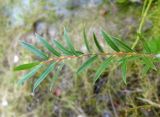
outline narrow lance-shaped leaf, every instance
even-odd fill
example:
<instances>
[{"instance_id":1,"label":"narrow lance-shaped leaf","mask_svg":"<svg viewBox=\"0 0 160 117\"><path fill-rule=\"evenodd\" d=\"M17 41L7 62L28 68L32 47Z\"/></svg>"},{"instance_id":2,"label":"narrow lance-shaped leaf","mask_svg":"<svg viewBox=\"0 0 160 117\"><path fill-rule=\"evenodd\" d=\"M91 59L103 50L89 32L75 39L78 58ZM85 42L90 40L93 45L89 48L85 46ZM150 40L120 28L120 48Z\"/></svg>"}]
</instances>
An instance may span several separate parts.
<instances>
[{"instance_id":1,"label":"narrow lance-shaped leaf","mask_svg":"<svg viewBox=\"0 0 160 117\"><path fill-rule=\"evenodd\" d=\"M54 69L56 62L52 63L47 67L47 68L40 76L36 81L34 84L33 89L33 93L35 90L46 77L50 72Z\"/></svg>"},{"instance_id":2,"label":"narrow lance-shaped leaf","mask_svg":"<svg viewBox=\"0 0 160 117\"><path fill-rule=\"evenodd\" d=\"M30 51L37 56L41 58L46 60L47 59L49 58L44 54L46 53L44 53L32 45L27 43L27 42L22 41L21 44L22 46Z\"/></svg>"},{"instance_id":3,"label":"narrow lance-shaped leaf","mask_svg":"<svg viewBox=\"0 0 160 117\"><path fill-rule=\"evenodd\" d=\"M154 64L152 59L150 58L148 58L144 56L143 58L142 56L142 59L144 63L148 68L148 70L151 69L157 70ZM146 70L146 72L147 72L147 71Z\"/></svg>"},{"instance_id":4,"label":"narrow lance-shaped leaf","mask_svg":"<svg viewBox=\"0 0 160 117\"><path fill-rule=\"evenodd\" d=\"M113 42L111 37L103 31L101 32L105 40L112 49L118 52L120 51L116 44Z\"/></svg>"},{"instance_id":5,"label":"narrow lance-shaped leaf","mask_svg":"<svg viewBox=\"0 0 160 117\"><path fill-rule=\"evenodd\" d=\"M57 80L60 73L64 65L64 63L61 63L58 67L58 68L52 79L52 82L50 86L50 92L53 86L55 81Z\"/></svg>"},{"instance_id":6,"label":"narrow lance-shaped leaf","mask_svg":"<svg viewBox=\"0 0 160 117\"><path fill-rule=\"evenodd\" d=\"M24 70L29 69L41 63L39 62L32 62L34 63L23 64L18 66L14 68L14 71Z\"/></svg>"},{"instance_id":7,"label":"narrow lance-shaped leaf","mask_svg":"<svg viewBox=\"0 0 160 117\"><path fill-rule=\"evenodd\" d=\"M94 41L96 45L96 47L97 47L99 51L103 53L104 52L103 49L99 43L95 34L94 32L93 34Z\"/></svg>"},{"instance_id":8,"label":"narrow lance-shaped leaf","mask_svg":"<svg viewBox=\"0 0 160 117\"><path fill-rule=\"evenodd\" d=\"M56 40L52 40L52 41L56 46L59 50L60 50L66 55L73 55L73 53L68 50L61 44L57 41Z\"/></svg>"},{"instance_id":9,"label":"narrow lance-shaped leaf","mask_svg":"<svg viewBox=\"0 0 160 117\"><path fill-rule=\"evenodd\" d=\"M117 38L116 37L112 37L115 43L125 50L127 52L134 52L134 50L133 50L127 45L121 41Z\"/></svg>"},{"instance_id":10,"label":"narrow lance-shaped leaf","mask_svg":"<svg viewBox=\"0 0 160 117\"><path fill-rule=\"evenodd\" d=\"M59 58L60 54L60 53L53 48L45 39L36 33L37 34L35 34L37 39L51 52L56 56L58 56Z\"/></svg>"},{"instance_id":11,"label":"narrow lance-shaped leaf","mask_svg":"<svg viewBox=\"0 0 160 117\"><path fill-rule=\"evenodd\" d=\"M77 71L77 73L80 73L90 66L96 59L97 57L97 55L95 55L91 57L84 63L83 63Z\"/></svg>"},{"instance_id":12,"label":"narrow lance-shaped leaf","mask_svg":"<svg viewBox=\"0 0 160 117\"><path fill-rule=\"evenodd\" d=\"M70 38L67 33L66 29L64 27L64 38L66 42L68 47L73 54L76 55L77 55L76 50L75 50Z\"/></svg>"},{"instance_id":13,"label":"narrow lance-shaped leaf","mask_svg":"<svg viewBox=\"0 0 160 117\"><path fill-rule=\"evenodd\" d=\"M125 84L127 84L126 79L127 66L127 62L126 58L122 61L121 65L122 69L122 78Z\"/></svg>"},{"instance_id":14,"label":"narrow lance-shaped leaf","mask_svg":"<svg viewBox=\"0 0 160 117\"><path fill-rule=\"evenodd\" d=\"M97 70L95 74L94 81L94 83L97 81L100 76L111 63L111 62L113 58L112 56L110 57L105 59L104 61Z\"/></svg>"},{"instance_id":15,"label":"narrow lance-shaped leaf","mask_svg":"<svg viewBox=\"0 0 160 117\"><path fill-rule=\"evenodd\" d=\"M149 58L144 56L142 57L141 57L143 62L141 63L145 64L143 68L143 74L145 74L150 70L152 69L157 70L156 66L154 65L155 59L151 58Z\"/></svg>"},{"instance_id":16,"label":"narrow lance-shaped leaf","mask_svg":"<svg viewBox=\"0 0 160 117\"><path fill-rule=\"evenodd\" d=\"M43 64L40 64L34 68L29 72L22 77L18 82L18 84L22 85L23 83L34 75L35 75L36 72L41 68Z\"/></svg>"},{"instance_id":17,"label":"narrow lance-shaped leaf","mask_svg":"<svg viewBox=\"0 0 160 117\"><path fill-rule=\"evenodd\" d=\"M83 32L83 36L85 45L89 53L90 52L91 52L88 41L87 36L84 28Z\"/></svg>"},{"instance_id":18,"label":"narrow lance-shaped leaf","mask_svg":"<svg viewBox=\"0 0 160 117\"><path fill-rule=\"evenodd\" d=\"M127 57L127 61L137 61L137 59L140 59L140 56L125 56L118 61L118 62L122 63L125 57L126 59Z\"/></svg>"},{"instance_id":19,"label":"narrow lance-shaped leaf","mask_svg":"<svg viewBox=\"0 0 160 117\"><path fill-rule=\"evenodd\" d=\"M151 53L151 51L148 44L142 35L139 34L140 39L144 47L144 49L147 53Z\"/></svg>"},{"instance_id":20,"label":"narrow lance-shaped leaf","mask_svg":"<svg viewBox=\"0 0 160 117\"><path fill-rule=\"evenodd\" d=\"M78 55L80 55L84 54L84 53L80 51L76 51L77 56Z\"/></svg>"},{"instance_id":21,"label":"narrow lance-shaped leaf","mask_svg":"<svg viewBox=\"0 0 160 117\"><path fill-rule=\"evenodd\" d=\"M150 66L146 65L143 67L143 72L142 70L143 75L146 74L147 74L147 72L151 69Z\"/></svg>"}]
</instances>

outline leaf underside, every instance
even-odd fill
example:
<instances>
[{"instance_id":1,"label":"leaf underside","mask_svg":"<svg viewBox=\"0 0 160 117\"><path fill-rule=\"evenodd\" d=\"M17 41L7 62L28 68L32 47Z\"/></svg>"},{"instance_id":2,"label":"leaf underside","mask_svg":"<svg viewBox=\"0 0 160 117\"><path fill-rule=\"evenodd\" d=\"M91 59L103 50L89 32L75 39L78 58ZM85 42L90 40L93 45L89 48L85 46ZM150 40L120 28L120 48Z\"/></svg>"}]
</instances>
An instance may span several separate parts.
<instances>
[{"instance_id":1,"label":"leaf underside","mask_svg":"<svg viewBox=\"0 0 160 117\"><path fill-rule=\"evenodd\" d=\"M35 74L43 65L44 64L40 64L38 65L29 72L22 77L18 82L18 84L22 85L22 83L23 85L25 81L29 79L34 75L35 75Z\"/></svg>"},{"instance_id":2,"label":"leaf underside","mask_svg":"<svg viewBox=\"0 0 160 117\"><path fill-rule=\"evenodd\" d=\"M55 63L51 63L47 68L39 77L35 82L33 88L33 93L35 90L46 77L54 68L56 63L54 62Z\"/></svg>"},{"instance_id":3,"label":"leaf underside","mask_svg":"<svg viewBox=\"0 0 160 117\"><path fill-rule=\"evenodd\" d=\"M73 53L67 49L61 44L57 41L56 40L52 40L53 44L55 44L58 49L62 51L63 54L68 55L73 55Z\"/></svg>"},{"instance_id":4,"label":"leaf underside","mask_svg":"<svg viewBox=\"0 0 160 117\"><path fill-rule=\"evenodd\" d=\"M121 40L115 37L112 37L114 42L122 48L127 52L134 52L134 50L133 50L127 45L121 41L119 41Z\"/></svg>"},{"instance_id":5,"label":"leaf underside","mask_svg":"<svg viewBox=\"0 0 160 117\"><path fill-rule=\"evenodd\" d=\"M109 35L103 31L102 30L102 34L105 40L111 48L117 52L121 51L120 50L115 43L114 43Z\"/></svg>"},{"instance_id":6,"label":"leaf underside","mask_svg":"<svg viewBox=\"0 0 160 117\"><path fill-rule=\"evenodd\" d=\"M64 29L64 38L68 47L73 54L76 55L77 55L76 50L75 50L70 38L67 33L66 29Z\"/></svg>"},{"instance_id":7,"label":"leaf underside","mask_svg":"<svg viewBox=\"0 0 160 117\"><path fill-rule=\"evenodd\" d=\"M60 53L53 48L44 38L37 34L35 34L37 39L51 52L54 54L54 55L59 57L60 55Z\"/></svg>"},{"instance_id":8,"label":"leaf underside","mask_svg":"<svg viewBox=\"0 0 160 117\"><path fill-rule=\"evenodd\" d=\"M22 46L34 54L38 57L43 58L41 59L47 60L49 58L45 55L46 54L32 45L27 43L27 42L22 41L21 44Z\"/></svg>"},{"instance_id":9,"label":"leaf underside","mask_svg":"<svg viewBox=\"0 0 160 117\"><path fill-rule=\"evenodd\" d=\"M111 55L110 57L105 59L104 61L97 70L95 74L95 76L93 80L94 80L94 83L97 81L100 76L111 63L111 62L113 58Z\"/></svg>"},{"instance_id":10,"label":"leaf underside","mask_svg":"<svg viewBox=\"0 0 160 117\"><path fill-rule=\"evenodd\" d=\"M50 91L51 91L53 87L55 82L58 78L58 76L59 76L62 69L64 65L64 63L63 63L61 64L60 64L52 79L52 81L50 87Z\"/></svg>"},{"instance_id":11,"label":"leaf underside","mask_svg":"<svg viewBox=\"0 0 160 117\"><path fill-rule=\"evenodd\" d=\"M86 69L91 65L92 65L93 62L97 59L97 55L95 55L91 57L84 63L83 63L77 71L78 74L85 70Z\"/></svg>"},{"instance_id":12,"label":"leaf underside","mask_svg":"<svg viewBox=\"0 0 160 117\"><path fill-rule=\"evenodd\" d=\"M89 53L90 52L91 52L88 41L85 30L84 28L83 33L84 42Z\"/></svg>"},{"instance_id":13,"label":"leaf underside","mask_svg":"<svg viewBox=\"0 0 160 117\"><path fill-rule=\"evenodd\" d=\"M96 36L94 32L93 35L94 41L98 50L102 53L104 52L103 49L98 41Z\"/></svg>"}]
</instances>

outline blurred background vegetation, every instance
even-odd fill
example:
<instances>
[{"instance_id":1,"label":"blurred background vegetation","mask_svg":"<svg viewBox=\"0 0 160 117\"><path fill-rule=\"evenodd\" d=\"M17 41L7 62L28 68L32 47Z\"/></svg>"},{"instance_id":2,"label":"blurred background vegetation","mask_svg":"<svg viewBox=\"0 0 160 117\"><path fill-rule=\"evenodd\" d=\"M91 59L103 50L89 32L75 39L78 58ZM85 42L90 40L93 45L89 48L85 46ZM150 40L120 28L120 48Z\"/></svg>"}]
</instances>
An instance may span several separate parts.
<instances>
[{"instance_id":1,"label":"blurred background vegetation","mask_svg":"<svg viewBox=\"0 0 160 117\"><path fill-rule=\"evenodd\" d=\"M24 72L18 73L13 72L13 67L22 63L26 63L36 59L19 45L19 40L24 40L30 43L38 45L39 42L36 41L34 34L36 32L44 36L49 41L54 38L62 42L62 37L63 27L65 27L69 30L69 34L73 40L75 47L85 51L83 40L83 29L85 28L91 44L93 40L92 33L95 32L103 45L102 37L100 35L100 29L104 28L108 33L121 38L131 45L132 45L135 40L138 27L141 20L141 14L144 2L143 0L4 0L0 0L0 116L3 117L81 117L142 117L160 117L160 84L159 70L155 71L150 71L146 76L142 75L141 66L138 62L133 63L128 66L128 83L126 87L121 79L121 71L118 67L113 71L111 67L93 87L91 80L95 70L99 64L95 64L93 68L89 69L89 71L78 76L74 73L80 60L70 61L71 66L64 67L62 75L59 78L55 85L55 89L50 91L49 88L49 83L53 74L51 74L45 82L39 88L33 96L32 91L32 81L28 81L23 87L17 85L17 82ZM160 0L153 0L142 29L142 32L146 40L152 44L152 48L156 51L160 50ZM136 49L138 50L142 48L140 44Z\"/></svg>"}]
</instances>

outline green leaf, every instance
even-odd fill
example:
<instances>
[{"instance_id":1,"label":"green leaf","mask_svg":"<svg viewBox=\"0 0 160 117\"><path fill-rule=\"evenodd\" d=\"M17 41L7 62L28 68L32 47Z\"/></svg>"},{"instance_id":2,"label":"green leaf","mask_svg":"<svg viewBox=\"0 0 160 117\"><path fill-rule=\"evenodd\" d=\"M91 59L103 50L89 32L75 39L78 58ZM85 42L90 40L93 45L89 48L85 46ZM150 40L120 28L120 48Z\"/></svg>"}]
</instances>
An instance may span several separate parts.
<instances>
[{"instance_id":1,"label":"green leaf","mask_svg":"<svg viewBox=\"0 0 160 117\"><path fill-rule=\"evenodd\" d=\"M70 38L67 33L66 29L64 27L64 38L66 42L68 47L73 54L76 55L77 55L76 50L75 50Z\"/></svg>"},{"instance_id":2,"label":"green leaf","mask_svg":"<svg viewBox=\"0 0 160 117\"><path fill-rule=\"evenodd\" d=\"M83 31L83 35L85 44L88 51L89 52L91 52L91 49L90 51L88 40L86 35L85 28Z\"/></svg>"},{"instance_id":3,"label":"green leaf","mask_svg":"<svg viewBox=\"0 0 160 117\"><path fill-rule=\"evenodd\" d=\"M151 51L151 53L159 54L160 52L160 45L159 47L160 43L159 39L160 41L160 36L159 37L155 37L151 38L151 40L146 42L148 42L148 45Z\"/></svg>"},{"instance_id":4,"label":"green leaf","mask_svg":"<svg viewBox=\"0 0 160 117\"><path fill-rule=\"evenodd\" d=\"M78 55L80 55L84 54L84 53L80 51L76 51L77 56Z\"/></svg>"},{"instance_id":5,"label":"green leaf","mask_svg":"<svg viewBox=\"0 0 160 117\"><path fill-rule=\"evenodd\" d=\"M149 73L147 72L151 69L150 66L146 65L143 67L143 72L142 70L143 75Z\"/></svg>"},{"instance_id":6,"label":"green leaf","mask_svg":"<svg viewBox=\"0 0 160 117\"><path fill-rule=\"evenodd\" d=\"M113 42L111 37L103 31L101 32L105 40L112 49L118 52L120 51L116 44Z\"/></svg>"},{"instance_id":7,"label":"green leaf","mask_svg":"<svg viewBox=\"0 0 160 117\"><path fill-rule=\"evenodd\" d=\"M68 50L62 45L57 41L56 40L52 40L52 41L56 46L59 50L60 50L66 55L73 55L73 53L72 52Z\"/></svg>"},{"instance_id":8,"label":"green leaf","mask_svg":"<svg viewBox=\"0 0 160 117\"><path fill-rule=\"evenodd\" d=\"M97 55L95 55L90 58L84 63L83 63L77 71L78 74L85 70L87 68L97 59Z\"/></svg>"},{"instance_id":9,"label":"green leaf","mask_svg":"<svg viewBox=\"0 0 160 117\"><path fill-rule=\"evenodd\" d=\"M127 59L127 61L136 61L137 63L138 59L142 58L139 56L125 56L123 57L119 60L117 61L121 63L125 60L123 59Z\"/></svg>"},{"instance_id":10,"label":"green leaf","mask_svg":"<svg viewBox=\"0 0 160 117\"><path fill-rule=\"evenodd\" d=\"M64 63L61 63L58 67L58 68L52 79L52 82L50 86L50 91L52 89L55 81L57 80L61 70L62 70L62 69L64 65Z\"/></svg>"},{"instance_id":11,"label":"green leaf","mask_svg":"<svg viewBox=\"0 0 160 117\"><path fill-rule=\"evenodd\" d=\"M127 45L121 41L117 38L116 37L112 37L115 43L125 50L127 52L134 52L134 50L133 50Z\"/></svg>"},{"instance_id":12,"label":"green leaf","mask_svg":"<svg viewBox=\"0 0 160 117\"><path fill-rule=\"evenodd\" d=\"M143 62L146 66L144 72L145 70L145 74L146 73L151 69L157 70L154 64L152 59L151 58L143 57L142 58Z\"/></svg>"},{"instance_id":13,"label":"green leaf","mask_svg":"<svg viewBox=\"0 0 160 117\"><path fill-rule=\"evenodd\" d=\"M60 53L53 48L45 39L36 33L37 34L35 34L37 39L51 52L56 56L58 56L59 58L60 54Z\"/></svg>"},{"instance_id":14,"label":"green leaf","mask_svg":"<svg viewBox=\"0 0 160 117\"><path fill-rule=\"evenodd\" d=\"M95 34L94 32L93 34L94 41L96 45L96 47L97 47L99 51L103 53L104 52L103 49L99 43Z\"/></svg>"},{"instance_id":15,"label":"green leaf","mask_svg":"<svg viewBox=\"0 0 160 117\"><path fill-rule=\"evenodd\" d=\"M143 41L143 45L145 50L147 53L151 53L151 51L146 41Z\"/></svg>"},{"instance_id":16,"label":"green leaf","mask_svg":"<svg viewBox=\"0 0 160 117\"><path fill-rule=\"evenodd\" d=\"M94 83L97 81L100 76L111 63L111 62L113 58L112 56L108 58L104 60L104 61L97 70L95 74L94 81Z\"/></svg>"},{"instance_id":17,"label":"green leaf","mask_svg":"<svg viewBox=\"0 0 160 117\"><path fill-rule=\"evenodd\" d=\"M14 71L24 70L29 69L41 63L39 62L32 62L34 63L23 64L18 66L14 68Z\"/></svg>"},{"instance_id":18,"label":"green leaf","mask_svg":"<svg viewBox=\"0 0 160 117\"><path fill-rule=\"evenodd\" d=\"M126 79L127 66L126 63L127 63L127 59L126 58L124 59L123 60L121 64L122 70L122 78L125 84L127 84Z\"/></svg>"},{"instance_id":19,"label":"green leaf","mask_svg":"<svg viewBox=\"0 0 160 117\"><path fill-rule=\"evenodd\" d=\"M151 51L148 44L142 35L139 34L140 40L141 40L144 47L144 49L147 53L151 53Z\"/></svg>"},{"instance_id":20,"label":"green leaf","mask_svg":"<svg viewBox=\"0 0 160 117\"><path fill-rule=\"evenodd\" d=\"M47 68L40 76L36 81L34 84L33 89L33 93L35 90L46 77L50 72L54 69L56 62L52 63L47 67Z\"/></svg>"},{"instance_id":21,"label":"green leaf","mask_svg":"<svg viewBox=\"0 0 160 117\"><path fill-rule=\"evenodd\" d=\"M39 57L46 60L47 59L49 58L45 55L45 53L41 51L32 45L27 43L27 42L22 41L21 44L23 47L27 49L34 54Z\"/></svg>"},{"instance_id":22,"label":"green leaf","mask_svg":"<svg viewBox=\"0 0 160 117\"><path fill-rule=\"evenodd\" d=\"M18 84L22 85L23 83L34 75L35 75L35 74L43 65L44 64L40 64L34 68L29 72L22 77L18 82Z\"/></svg>"}]
</instances>

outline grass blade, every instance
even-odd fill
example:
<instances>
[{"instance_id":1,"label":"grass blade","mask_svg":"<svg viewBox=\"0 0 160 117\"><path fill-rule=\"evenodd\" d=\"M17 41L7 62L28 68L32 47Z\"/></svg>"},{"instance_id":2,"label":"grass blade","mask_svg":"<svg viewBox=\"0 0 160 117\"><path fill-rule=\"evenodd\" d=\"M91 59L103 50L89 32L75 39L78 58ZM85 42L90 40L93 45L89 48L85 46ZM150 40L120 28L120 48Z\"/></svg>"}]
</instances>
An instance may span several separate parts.
<instances>
[{"instance_id":1,"label":"grass blade","mask_svg":"<svg viewBox=\"0 0 160 117\"><path fill-rule=\"evenodd\" d=\"M39 57L46 60L47 59L49 58L45 55L46 54L32 45L27 43L27 42L22 41L21 44L23 47L27 49L34 54Z\"/></svg>"},{"instance_id":2,"label":"grass blade","mask_svg":"<svg viewBox=\"0 0 160 117\"><path fill-rule=\"evenodd\" d=\"M85 30L84 28L83 32L84 42L89 53L90 52L92 51L90 50L88 41Z\"/></svg>"},{"instance_id":3,"label":"grass blade","mask_svg":"<svg viewBox=\"0 0 160 117\"><path fill-rule=\"evenodd\" d=\"M66 42L68 47L73 54L76 55L77 55L76 50L75 50L70 38L67 33L66 29L64 27L64 38Z\"/></svg>"},{"instance_id":4,"label":"grass blade","mask_svg":"<svg viewBox=\"0 0 160 117\"><path fill-rule=\"evenodd\" d=\"M56 56L58 56L59 58L60 54L60 53L53 48L45 39L36 33L37 34L35 34L37 39L51 52Z\"/></svg>"},{"instance_id":5,"label":"grass blade","mask_svg":"<svg viewBox=\"0 0 160 117\"><path fill-rule=\"evenodd\" d=\"M128 60L124 59L121 64L122 66L121 65L122 69L122 78L125 84L127 84L126 79L127 66L126 63L127 65L127 61Z\"/></svg>"},{"instance_id":6,"label":"grass blade","mask_svg":"<svg viewBox=\"0 0 160 117\"><path fill-rule=\"evenodd\" d=\"M112 49L118 52L120 51L116 44L113 42L111 37L103 31L101 31L102 34L105 40Z\"/></svg>"},{"instance_id":7,"label":"grass blade","mask_svg":"<svg viewBox=\"0 0 160 117\"><path fill-rule=\"evenodd\" d=\"M62 45L57 41L56 40L52 40L52 41L56 46L56 47L60 50L66 55L73 55L73 53L68 50Z\"/></svg>"},{"instance_id":8,"label":"grass blade","mask_svg":"<svg viewBox=\"0 0 160 117\"><path fill-rule=\"evenodd\" d=\"M78 74L85 70L87 68L96 60L97 56L98 55L95 55L93 56L87 60L84 64L83 63L77 71Z\"/></svg>"},{"instance_id":9,"label":"grass blade","mask_svg":"<svg viewBox=\"0 0 160 117\"><path fill-rule=\"evenodd\" d=\"M53 86L55 81L57 80L61 70L62 70L62 69L64 65L64 63L62 63L62 65L61 63L59 67L58 65L58 68L52 79L52 82L50 86L50 92Z\"/></svg>"},{"instance_id":10,"label":"grass blade","mask_svg":"<svg viewBox=\"0 0 160 117\"><path fill-rule=\"evenodd\" d=\"M39 62L32 62L34 63L23 64L18 66L14 68L14 71L24 70L29 69L41 63Z\"/></svg>"},{"instance_id":11,"label":"grass blade","mask_svg":"<svg viewBox=\"0 0 160 117\"><path fill-rule=\"evenodd\" d=\"M41 68L43 64L40 64L34 68L29 72L22 77L18 82L18 84L22 85L23 83L34 75L35 75L36 72Z\"/></svg>"},{"instance_id":12,"label":"grass blade","mask_svg":"<svg viewBox=\"0 0 160 117\"><path fill-rule=\"evenodd\" d=\"M96 47L97 47L99 51L103 53L104 52L103 49L99 43L95 34L94 32L93 34L94 41L96 45Z\"/></svg>"},{"instance_id":13,"label":"grass blade","mask_svg":"<svg viewBox=\"0 0 160 117\"><path fill-rule=\"evenodd\" d=\"M56 63L55 62L51 64L47 67L47 68L40 76L36 81L34 84L33 89L33 93L35 90L46 77L54 68Z\"/></svg>"},{"instance_id":14,"label":"grass blade","mask_svg":"<svg viewBox=\"0 0 160 117\"><path fill-rule=\"evenodd\" d=\"M94 83L97 81L100 76L111 63L111 62L113 58L112 56L108 58L104 60L104 61L100 66L96 72L94 79Z\"/></svg>"},{"instance_id":15,"label":"grass blade","mask_svg":"<svg viewBox=\"0 0 160 117\"><path fill-rule=\"evenodd\" d=\"M117 38L116 37L112 37L115 43L125 50L127 52L134 52L134 50L133 50L127 45L121 41Z\"/></svg>"}]
</instances>

